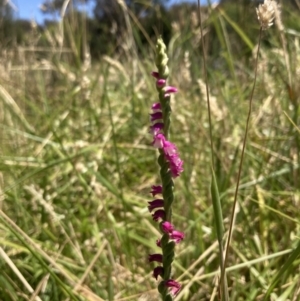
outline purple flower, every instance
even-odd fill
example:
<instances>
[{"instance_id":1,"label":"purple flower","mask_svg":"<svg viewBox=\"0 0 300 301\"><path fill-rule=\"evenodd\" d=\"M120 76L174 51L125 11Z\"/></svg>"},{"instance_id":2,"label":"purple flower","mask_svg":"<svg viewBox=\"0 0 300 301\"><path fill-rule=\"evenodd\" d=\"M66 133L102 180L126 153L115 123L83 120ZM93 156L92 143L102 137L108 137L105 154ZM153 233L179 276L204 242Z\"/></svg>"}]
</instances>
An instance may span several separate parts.
<instances>
[{"instance_id":1,"label":"purple flower","mask_svg":"<svg viewBox=\"0 0 300 301\"><path fill-rule=\"evenodd\" d=\"M164 79L157 79L156 83L157 87L161 88L165 86L166 82L166 80Z\"/></svg>"},{"instance_id":2,"label":"purple flower","mask_svg":"<svg viewBox=\"0 0 300 301\"><path fill-rule=\"evenodd\" d=\"M163 222L161 226L162 226L162 230L166 233L172 233L172 232L174 229L174 227L170 222L166 221L164 222Z\"/></svg>"},{"instance_id":3,"label":"purple flower","mask_svg":"<svg viewBox=\"0 0 300 301\"><path fill-rule=\"evenodd\" d=\"M150 132L155 136L159 134L159 132L160 134L163 128L164 128L164 124L162 122L158 122L156 123L151 126L150 127Z\"/></svg>"},{"instance_id":4,"label":"purple flower","mask_svg":"<svg viewBox=\"0 0 300 301\"><path fill-rule=\"evenodd\" d=\"M171 86L168 86L164 87L164 92L169 94L170 93L174 93L178 92L178 89L175 87Z\"/></svg>"},{"instance_id":5,"label":"purple flower","mask_svg":"<svg viewBox=\"0 0 300 301\"><path fill-rule=\"evenodd\" d=\"M161 133L156 134L158 135L154 135L154 139L152 143L155 148L163 149L166 159L169 163L170 170L173 178L178 177L183 170L183 162L179 157L178 155L176 146L172 143L165 139L165 136ZM159 131L157 127L157 130L153 125L153 130L157 132Z\"/></svg>"},{"instance_id":6,"label":"purple flower","mask_svg":"<svg viewBox=\"0 0 300 301\"><path fill-rule=\"evenodd\" d=\"M177 154L177 149L175 145L169 141L167 140L164 141L163 150L164 152L167 157L171 156L175 154Z\"/></svg>"},{"instance_id":7,"label":"purple flower","mask_svg":"<svg viewBox=\"0 0 300 301\"><path fill-rule=\"evenodd\" d=\"M174 296L176 296L179 292L181 288L181 285L177 282L174 280L170 279L166 281L165 280L165 284L169 289L170 287L170 293Z\"/></svg>"},{"instance_id":8,"label":"purple flower","mask_svg":"<svg viewBox=\"0 0 300 301\"><path fill-rule=\"evenodd\" d=\"M154 78L159 79L159 72L153 71L152 70L151 74Z\"/></svg>"},{"instance_id":9,"label":"purple flower","mask_svg":"<svg viewBox=\"0 0 300 301\"><path fill-rule=\"evenodd\" d=\"M152 143L155 148L163 149L166 159L169 163L169 166L172 177L174 178L178 177L183 170L183 162L179 157L176 146L165 138L165 136L161 133L156 134L158 135L154 135L154 139ZM158 128L154 131L159 132ZM153 128L154 130L154 125Z\"/></svg>"},{"instance_id":10,"label":"purple flower","mask_svg":"<svg viewBox=\"0 0 300 301\"><path fill-rule=\"evenodd\" d=\"M150 120L152 123L158 120L162 120L163 116L161 111L156 111L158 112L151 113L150 116Z\"/></svg>"},{"instance_id":11,"label":"purple flower","mask_svg":"<svg viewBox=\"0 0 300 301\"><path fill-rule=\"evenodd\" d=\"M151 188L151 193L153 197L158 194L161 194L162 192L162 186L160 185L153 185Z\"/></svg>"},{"instance_id":12,"label":"purple flower","mask_svg":"<svg viewBox=\"0 0 300 301\"><path fill-rule=\"evenodd\" d=\"M164 220L165 218L165 211L162 209L158 209L160 210L155 211L152 215L154 221L158 221L160 219Z\"/></svg>"},{"instance_id":13,"label":"purple flower","mask_svg":"<svg viewBox=\"0 0 300 301\"><path fill-rule=\"evenodd\" d=\"M164 221L161 225L163 232L164 232L168 234L170 239L175 241L176 245L177 244L182 241L184 237L184 233L176 230L174 230L174 226L169 222L168 221Z\"/></svg>"},{"instance_id":14,"label":"purple flower","mask_svg":"<svg viewBox=\"0 0 300 301\"><path fill-rule=\"evenodd\" d=\"M158 266L154 268L153 272L153 276L157 281L158 277L159 276L163 277L164 270L163 267L159 266Z\"/></svg>"},{"instance_id":15,"label":"purple flower","mask_svg":"<svg viewBox=\"0 0 300 301\"><path fill-rule=\"evenodd\" d=\"M175 93L179 91L178 90L176 87L171 86L167 86L163 88L164 93L164 97L169 97L171 93Z\"/></svg>"},{"instance_id":16,"label":"purple flower","mask_svg":"<svg viewBox=\"0 0 300 301\"><path fill-rule=\"evenodd\" d=\"M159 208L163 208L164 206L164 200L162 199L156 199L147 203L149 204L148 208L149 212L151 212L155 209Z\"/></svg>"},{"instance_id":17,"label":"purple flower","mask_svg":"<svg viewBox=\"0 0 300 301\"><path fill-rule=\"evenodd\" d=\"M157 239L156 241L156 245L161 248L162 247L161 244L161 239Z\"/></svg>"},{"instance_id":18,"label":"purple flower","mask_svg":"<svg viewBox=\"0 0 300 301\"><path fill-rule=\"evenodd\" d=\"M162 137L158 137L157 141L155 142L158 146L160 142L163 146L163 150L166 157L166 159L169 163L170 171L173 178L174 178L178 177L183 170L183 162L179 157L176 146L172 143L164 138L163 140Z\"/></svg>"},{"instance_id":19,"label":"purple flower","mask_svg":"<svg viewBox=\"0 0 300 301\"><path fill-rule=\"evenodd\" d=\"M151 254L148 256L148 260L149 262L153 262L155 261L161 263L162 263L163 257L163 255L161 254Z\"/></svg>"},{"instance_id":20,"label":"purple flower","mask_svg":"<svg viewBox=\"0 0 300 301\"><path fill-rule=\"evenodd\" d=\"M160 133L156 135L155 134L154 139L152 143L155 148L163 148L164 144L166 140L165 136L162 134Z\"/></svg>"},{"instance_id":21,"label":"purple flower","mask_svg":"<svg viewBox=\"0 0 300 301\"><path fill-rule=\"evenodd\" d=\"M151 108L153 111L157 111L157 110L161 111L161 104L159 103L154 103Z\"/></svg>"},{"instance_id":22,"label":"purple flower","mask_svg":"<svg viewBox=\"0 0 300 301\"><path fill-rule=\"evenodd\" d=\"M171 231L173 232L169 234L170 239L174 240L176 244L177 244L183 240L184 238L184 233L176 230L173 230L175 231Z\"/></svg>"},{"instance_id":23,"label":"purple flower","mask_svg":"<svg viewBox=\"0 0 300 301\"><path fill-rule=\"evenodd\" d=\"M177 154L175 155L170 156L166 159L169 161L170 165L170 171L173 178L175 178L179 176L182 171L183 173L183 161L179 158Z\"/></svg>"}]
</instances>

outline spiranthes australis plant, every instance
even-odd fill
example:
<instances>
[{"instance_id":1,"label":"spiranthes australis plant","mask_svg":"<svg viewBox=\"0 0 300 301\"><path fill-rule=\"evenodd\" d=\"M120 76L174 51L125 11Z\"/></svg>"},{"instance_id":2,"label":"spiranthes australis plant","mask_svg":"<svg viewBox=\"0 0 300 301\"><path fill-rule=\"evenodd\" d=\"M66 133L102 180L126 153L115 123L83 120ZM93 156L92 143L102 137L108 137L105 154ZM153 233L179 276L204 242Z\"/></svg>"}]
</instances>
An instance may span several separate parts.
<instances>
[{"instance_id":1,"label":"spiranthes australis plant","mask_svg":"<svg viewBox=\"0 0 300 301\"><path fill-rule=\"evenodd\" d=\"M148 255L149 262L156 262L160 264L154 268L153 275L156 279L161 278L158 289L163 301L171 301L179 292L181 288L180 284L172 278L172 264L175 254L174 250L176 245L184 238L184 234L173 227L172 220L172 205L174 201L174 193L173 195L174 184L173 179L179 176L183 170L183 162L180 158L176 146L168 140L170 123L171 108L170 104L171 94L177 92L177 88L167 85L167 79L169 74L169 70L167 65L168 59L166 52L166 47L162 39L159 37L156 47L156 63L157 71L153 71L152 74L156 81L156 86L158 93L159 102L154 103L151 108L150 120L151 122L150 131L153 136L153 140L152 145L159 150L158 162L160 170L161 183L158 185L153 185L151 191L154 200L150 201L148 208L152 214L153 220L158 222L162 235L156 242L157 246L161 248L161 253Z\"/></svg>"}]
</instances>

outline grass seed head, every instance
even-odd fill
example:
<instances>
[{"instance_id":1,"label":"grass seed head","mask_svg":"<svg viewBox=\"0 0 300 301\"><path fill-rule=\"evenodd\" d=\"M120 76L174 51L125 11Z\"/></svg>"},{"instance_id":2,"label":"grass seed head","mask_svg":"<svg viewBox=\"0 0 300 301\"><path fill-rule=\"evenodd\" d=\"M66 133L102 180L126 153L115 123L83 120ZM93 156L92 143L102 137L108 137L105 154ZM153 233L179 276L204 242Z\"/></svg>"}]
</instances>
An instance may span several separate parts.
<instances>
[{"instance_id":1,"label":"grass seed head","mask_svg":"<svg viewBox=\"0 0 300 301\"><path fill-rule=\"evenodd\" d=\"M273 25L273 24L276 2L272 0L265 0L264 3L265 4L260 4L258 8L256 8L257 16L261 26L263 30L266 30Z\"/></svg>"}]
</instances>

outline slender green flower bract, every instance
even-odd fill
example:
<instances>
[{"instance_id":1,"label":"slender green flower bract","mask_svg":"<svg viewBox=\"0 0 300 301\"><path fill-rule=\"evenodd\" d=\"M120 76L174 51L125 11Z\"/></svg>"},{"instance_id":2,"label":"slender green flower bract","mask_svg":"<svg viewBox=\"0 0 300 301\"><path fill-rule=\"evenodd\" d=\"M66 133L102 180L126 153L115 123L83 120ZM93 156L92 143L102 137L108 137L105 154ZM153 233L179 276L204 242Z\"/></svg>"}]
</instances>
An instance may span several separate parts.
<instances>
[{"instance_id":1,"label":"slender green flower bract","mask_svg":"<svg viewBox=\"0 0 300 301\"><path fill-rule=\"evenodd\" d=\"M179 292L182 286L172 278L172 265L175 255L175 245L182 241L184 237L184 233L177 231L172 223L172 204L174 200L174 193L173 195L174 184L173 179L179 176L183 170L183 162L180 158L176 146L168 140L168 136L170 124L171 108L170 104L171 94L177 92L177 88L171 86L167 86L167 79L169 74L169 70L167 65L168 59L166 52L166 47L161 38L159 38L156 47L156 65L158 70L151 73L156 80L156 86L159 97L159 102L153 104L151 108L150 120L151 122L150 131L153 136L153 140L152 145L159 150L158 162L160 169L161 185L153 185L151 191L152 196L156 198L152 201L148 202L148 208L152 215L154 221L160 221L161 238L157 240L156 245L161 248L162 254L153 254L148 257L149 262L157 262L162 264L155 267L153 271L153 277L157 279L161 276L162 280L157 287L160 293L163 301L171 301ZM156 195L163 195L157 199Z\"/></svg>"}]
</instances>

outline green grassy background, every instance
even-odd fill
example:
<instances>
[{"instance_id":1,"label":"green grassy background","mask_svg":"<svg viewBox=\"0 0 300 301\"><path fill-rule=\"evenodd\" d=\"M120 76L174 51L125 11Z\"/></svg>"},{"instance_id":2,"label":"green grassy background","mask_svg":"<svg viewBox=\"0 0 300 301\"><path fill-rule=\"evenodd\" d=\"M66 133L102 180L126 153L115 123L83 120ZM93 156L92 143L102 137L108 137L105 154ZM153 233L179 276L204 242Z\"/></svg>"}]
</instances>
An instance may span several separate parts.
<instances>
[{"instance_id":1,"label":"green grassy background","mask_svg":"<svg viewBox=\"0 0 300 301\"><path fill-rule=\"evenodd\" d=\"M156 281L151 276L153 266L147 263L148 254L157 251L155 243L160 234L147 209L151 185L159 183L156 150L151 147L151 136L148 132L150 106L157 98L154 79L149 74L155 67L153 45L141 46L135 34L135 25L128 26L122 54L103 56L100 61L90 63L87 50L83 51L85 38L84 27L73 28L66 23L64 42L67 50L61 51L53 41L60 28L47 32L50 52L41 60L38 52L19 49L18 53L2 55L0 94L1 181L0 208L0 300L43 300L47 301L70 300L156 300ZM299 120L300 34L296 29L288 27L284 35L275 27L264 33L258 66L258 75L245 158L243 167L228 266L228 283L231 300L261 300L275 276L299 242L300 223L299 216ZM168 45L170 76L169 83L178 87L179 91L172 100L172 114L171 137L184 161L184 173L175 182L174 222L177 228L185 232L185 240L178 245L174 267L174 276L184 287L176 300L218 300L217 291L219 261L210 190L211 181L209 131L202 58L199 46L199 31L193 25L193 19L189 18L184 24L173 24L173 34ZM253 84L255 47L258 37L258 24L242 27L222 11L216 9L205 22L209 84L212 107L212 128L215 150L215 170L221 198L225 229L228 230L251 88ZM269 300L300 300L299 259L297 255L276 285Z\"/></svg>"}]
</instances>

